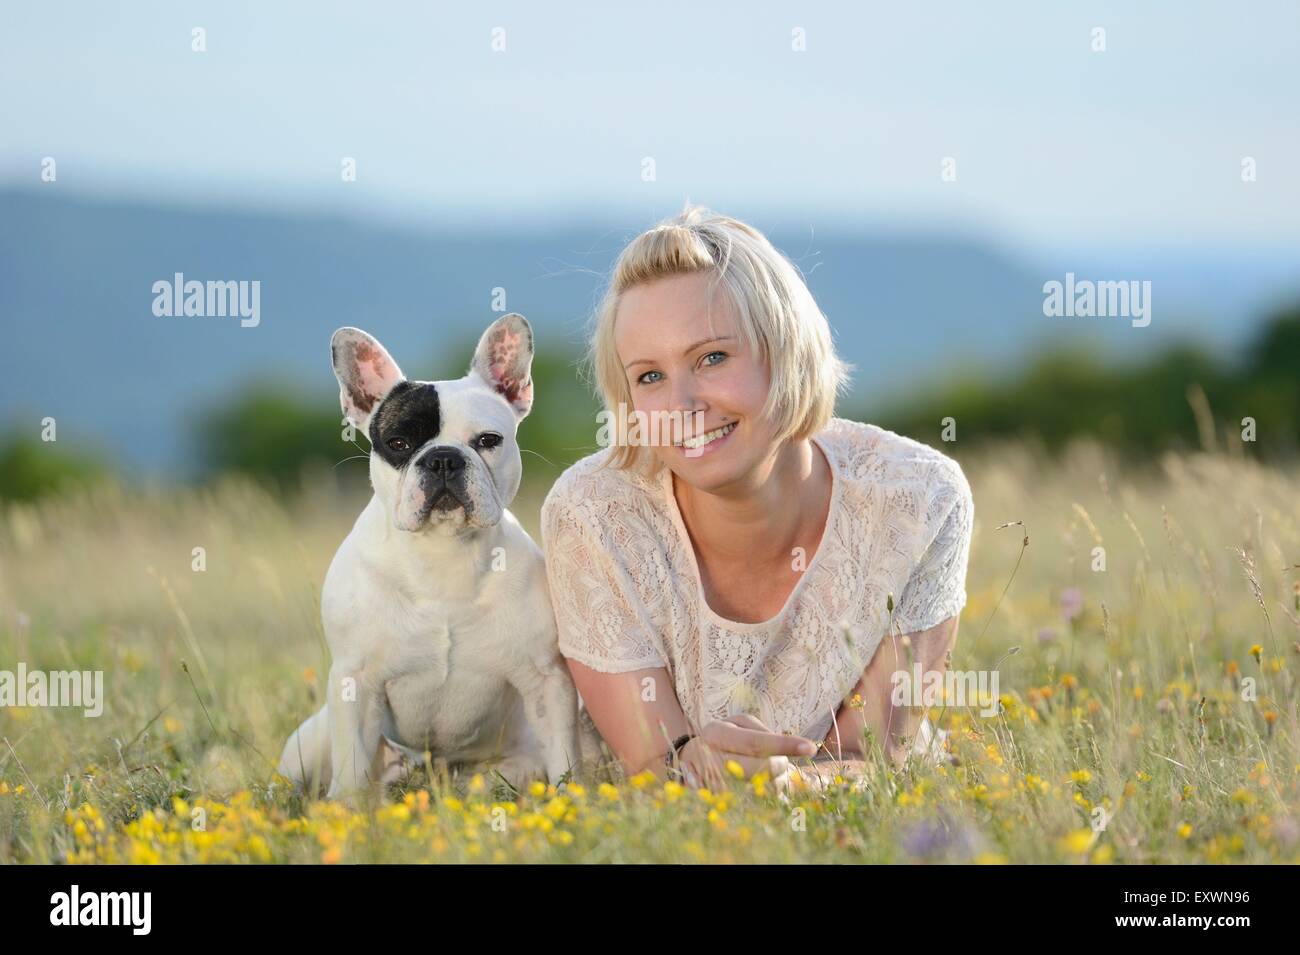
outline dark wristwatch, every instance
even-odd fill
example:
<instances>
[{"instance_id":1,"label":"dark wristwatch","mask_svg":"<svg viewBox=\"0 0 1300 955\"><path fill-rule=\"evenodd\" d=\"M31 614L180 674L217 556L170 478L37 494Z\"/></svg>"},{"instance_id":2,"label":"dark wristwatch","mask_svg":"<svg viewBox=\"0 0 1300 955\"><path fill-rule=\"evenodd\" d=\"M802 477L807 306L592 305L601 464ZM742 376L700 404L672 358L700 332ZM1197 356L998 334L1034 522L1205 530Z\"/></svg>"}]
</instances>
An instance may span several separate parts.
<instances>
[{"instance_id":1,"label":"dark wristwatch","mask_svg":"<svg viewBox=\"0 0 1300 955\"><path fill-rule=\"evenodd\" d=\"M673 742L669 750L665 753L664 762L667 769L668 780L680 783L684 782L684 777L679 767L680 754L681 750L688 741L696 735L688 733L680 736Z\"/></svg>"}]
</instances>

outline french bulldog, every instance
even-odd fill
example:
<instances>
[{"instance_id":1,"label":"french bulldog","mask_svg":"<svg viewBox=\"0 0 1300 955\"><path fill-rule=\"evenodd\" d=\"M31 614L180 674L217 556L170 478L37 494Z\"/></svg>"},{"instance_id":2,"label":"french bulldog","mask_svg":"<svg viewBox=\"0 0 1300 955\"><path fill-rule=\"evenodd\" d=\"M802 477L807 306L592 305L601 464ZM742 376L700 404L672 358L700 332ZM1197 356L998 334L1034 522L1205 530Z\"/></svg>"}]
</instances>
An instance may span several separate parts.
<instances>
[{"instance_id":1,"label":"french bulldog","mask_svg":"<svg viewBox=\"0 0 1300 955\"><path fill-rule=\"evenodd\" d=\"M294 731L284 748L277 771L300 787L350 801L431 758L454 764L492 764L514 786L542 776L554 784L584 759L599 758L599 740L590 718L580 719L577 693L559 653L542 552L507 507L519 489L522 468L515 430L533 406L533 331L523 316L513 312L494 321L482 334L468 373L457 381L408 381L383 345L360 328L342 327L331 338L331 355L346 421L369 435L372 496L328 568L321 596L322 617L331 660L325 706Z\"/></svg>"}]
</instances>

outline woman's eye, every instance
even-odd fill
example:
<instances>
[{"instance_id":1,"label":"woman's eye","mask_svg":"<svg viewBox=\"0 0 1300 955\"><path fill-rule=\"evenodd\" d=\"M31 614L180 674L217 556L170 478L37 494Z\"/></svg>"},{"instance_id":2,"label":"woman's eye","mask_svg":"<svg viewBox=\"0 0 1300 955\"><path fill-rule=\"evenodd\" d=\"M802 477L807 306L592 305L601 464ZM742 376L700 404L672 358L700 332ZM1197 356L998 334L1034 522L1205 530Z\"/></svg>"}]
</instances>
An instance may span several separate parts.
<instances>
[{"instance_id":1,"label":"woman's eye","mask_svg":"<svg viewBox=\"0 0 1300 955\"><path fill-rule=\"evenodd\" d=\"M476 446L481 449L490 449L499 446L503 440L501 435L496 433L489 432L481 435L476 439Z\"/></svg>"},{"instance_id":2,"label":"woman's eye","mask_svg":"<svg viewBox=\"0 0 1300 955\"><path fill-rule=\"evenodd\" d=\"M654 375L659 375L660 373L656 371L650 371L642 374L638 379L638 383L643 384L651 384L655 383L655 380L647 380L647 376Z\"/></svg>"},{"instance_id":3,"label":"woman's eye","mask_svg":"<svg viewBox=\"0 0 1300 955\"><path fill-rule=\"evenodd\" d=\"M389 448L396 452L404 452L410 450L410 444L404 437L394 437L389 439L386 443Z\"/></svg>"},{"instance_id":4,"label":"woman's eye","mask_svg":"<svg viewBox=\"0 0 1300 955\"><path fill-rule=\"evenodd\" d=\"M728 356L724 351L714 351L705 355L703 360L709 365L717 365ZM708 360L715 356L719 356L719 361L710 361Z\"/></svg>"}]
</instances>

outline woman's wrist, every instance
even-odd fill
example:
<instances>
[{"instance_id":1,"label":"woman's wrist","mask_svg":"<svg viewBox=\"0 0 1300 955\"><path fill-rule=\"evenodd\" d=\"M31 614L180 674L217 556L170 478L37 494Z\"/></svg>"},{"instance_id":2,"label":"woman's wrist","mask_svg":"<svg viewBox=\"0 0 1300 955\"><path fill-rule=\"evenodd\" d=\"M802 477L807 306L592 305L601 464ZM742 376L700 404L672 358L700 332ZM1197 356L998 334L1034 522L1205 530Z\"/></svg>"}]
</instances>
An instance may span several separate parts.
<instances>
[{"instance_id":1,"label":"woman's wrist","mask_svg":"<svg viewBox=\"0 0 1300 955\"><path fill-rule=\"evenodd\" d=\"M684 781L681 762L681 754L687 744L694 738L695 734L691 733L684 733L672 741L660 760L663 771L664 778L680 783Z\"/></svg>"},{"instance_id":2,"label":"woman's wrist","mask_svg":"<svg viewBox=\"0 0 1300 955\"><path fill-rule=\"evenodd\" d=\"M679 772L678 781L693 788L698 788L701 784L703 769L700 747L708 745L699 735L693 735L678 749L677 764Z\"/></svg>"}]
</instances>

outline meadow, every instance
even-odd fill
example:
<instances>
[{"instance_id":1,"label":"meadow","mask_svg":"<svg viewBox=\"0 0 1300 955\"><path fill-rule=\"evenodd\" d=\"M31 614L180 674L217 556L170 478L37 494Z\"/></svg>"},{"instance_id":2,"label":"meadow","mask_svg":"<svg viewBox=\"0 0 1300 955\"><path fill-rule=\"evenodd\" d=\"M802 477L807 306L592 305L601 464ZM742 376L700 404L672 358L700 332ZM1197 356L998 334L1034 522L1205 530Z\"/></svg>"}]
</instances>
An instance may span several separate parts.
<instances>
[{"instance_id":1,"label":"meadow","mask_svg":"<svg viewBox=\"0 0 1300 955\"><path fill-rule=\"evenodd\" d=\"M359 811L293 794L272 772L285 736L319 704L329 663L318 616L319 589L329 560L365 500L323 476L287 499L237 477L203 488L127 490L113 482L4 508L0 525L0 669L103 670L106 700L102 717L52 707L0 707L0 862L710 862L1247 863L1300 861L1300 728L1295 674L1300 662L1300 466L1265 467L1238 453L1168 453L1143 469L1124 467L1103 445L1077 440L1056 456L1017 441L956 454L973 486L977 519L954 667L1000 672L998 714L938 706L929 715L949 733L946 759L890 769L877 757L823 789L736 778L720 791L693 791L601 765L558 787L537 784L515 793L486 774L435 769L389 791L386 803ZM544 487L528 484L512 508L535 537Z\"/></svg>"}]
</instances>

